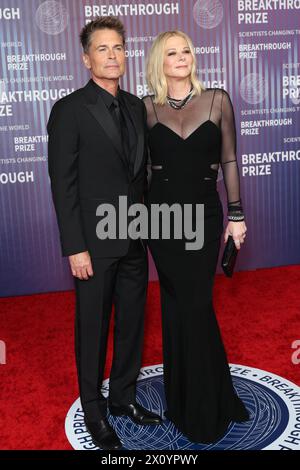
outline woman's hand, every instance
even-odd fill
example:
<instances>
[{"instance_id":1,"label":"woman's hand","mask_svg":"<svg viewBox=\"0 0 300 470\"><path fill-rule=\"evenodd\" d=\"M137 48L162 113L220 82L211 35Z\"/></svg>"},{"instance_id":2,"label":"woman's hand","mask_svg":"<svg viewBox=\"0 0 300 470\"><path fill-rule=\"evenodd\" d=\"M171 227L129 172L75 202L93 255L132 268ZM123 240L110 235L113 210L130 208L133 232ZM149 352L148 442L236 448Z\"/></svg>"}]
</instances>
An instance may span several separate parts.
<instances>
[{"instance_id":1,"label":"woman's hand","mask_svg":"<svg viewBox=\"0 0 300 470\"><path fill-rule=\"evenodd\" d=\"M235 245L238 250L241 248L241 244L244 243L244 242L246 235L247 228L244 221L238 222L229 221L229 222L225 231L224 238L224 243L226 243L229 235L231 235L232 236L235 243Z\"/></svg>"}]
</instances>

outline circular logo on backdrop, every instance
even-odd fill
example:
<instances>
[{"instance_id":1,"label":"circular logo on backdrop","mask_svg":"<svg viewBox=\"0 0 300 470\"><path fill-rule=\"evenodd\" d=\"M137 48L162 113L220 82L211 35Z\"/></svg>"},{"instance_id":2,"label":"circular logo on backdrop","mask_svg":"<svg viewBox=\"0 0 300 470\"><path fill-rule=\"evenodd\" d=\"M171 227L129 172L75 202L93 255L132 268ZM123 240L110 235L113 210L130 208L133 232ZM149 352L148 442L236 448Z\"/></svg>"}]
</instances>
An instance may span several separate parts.
<instances>
[{"instance_id":1,"label":"circular logo on backdrop","mask_svg":"<svg viewBox=\"0 0 300 470\"><path fill-rule=\"evenodd\" d=\"M298 87L296 86L290 86L290 90L296 95L291 97L291 101L292 101L294 105L299 105L300 103L300 97L298 97Z\"/></svg>"},{"instance_id":2,"label":"circular logo on backdrop","mask_svg":"<svg viewBox=\"0 0 300 470\"><path fill-rule=\"evenodd\" d=\"M36 23L40 30L50 35L56 35L64 31L68 23L69 16L67 10L64 5L59 2L55 0L47 0L40 5L37 9L35 16Z\"/></svg>"},{"instance_id":3,"label":"circular logo on backdrop","mask_svg":"<svg viewBox=\"0 0 300 470\"><path fill-rule=\"evenodd\" d=\"M240 94L244 101L250 104L257 104L263 102L268 94L268 86L267 82L261 74L255 73L248 73L242 80L240 84Z\"/></svg>"},{"instance_id":4,"label":"circular logo on backdrop","mask_svg":"<svg viewBox=\"0 0 300 470\"><path fill-rule=\"evenodd\" d=\"M300 450L300 388L294 384L278 376L263 370L237 365L230 365L235 390L245 404L250 414L249 421L242 423L231 423L225 435L217 442L213 444L196 444L191 442L179 432L173 424L166 419L161 426L139 426L135 424L127 417L115 417L108 415L109 422L113 426L122 442L125 449L138 450L259 450L267 449L278 450L284 449ZM137 385L137 401L146 408L162 416L166 408L163 383L163 365L155 365L142 368ZM70 443L74 449L83 450L97 449L92 442L84 424L80 399L78 398L70 408L65 421L65 432ZM102 394L107 397L108 389L108 379L103 384Z\"/></svg>"},{"instance_id":5,"label":"circular logo on backdrop","mask_svg":"<svg viewBox=\"0 0 300 470\"><path fill-rule=\"evenodd\" d=\"M217 27L221 22L223 18L223 6L219 0L197 0L193 8L193 15L194 19L198 25L204 29L211 29Z\"/></svg>"}]
</instances>

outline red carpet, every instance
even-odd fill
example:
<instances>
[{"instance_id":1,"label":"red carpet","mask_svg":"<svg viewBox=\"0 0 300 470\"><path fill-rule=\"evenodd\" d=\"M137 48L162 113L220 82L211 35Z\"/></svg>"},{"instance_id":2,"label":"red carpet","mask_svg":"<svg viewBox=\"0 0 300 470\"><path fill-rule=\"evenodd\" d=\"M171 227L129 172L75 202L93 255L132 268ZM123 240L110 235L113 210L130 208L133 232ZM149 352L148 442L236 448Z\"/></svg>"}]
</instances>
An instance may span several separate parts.
<instances>
[{"instance_id":1,"label":"red carpet","mask_svg":"<svg viewBox=\"0 0 300 470\"><path fill-rule=\"evenodd\" d=\"M7 364L0 365L1 383L1 417L0 436L2 449L71 449L64 432L64 420L69 407L78 396L77 381L74 359L73 330L74 292L62 292L0 299L0 340L5 341L7 349ZM247 365L267 370L300 384L300 365L294 365L291 360L292 350L291 345L294 340L300 339L300 265L236 273L231 281L222 275L217 275L215 285L215 307L230 362ZM159 283L151 282L149 286L146 319L146 330L143 366L162 362L160 327ZM107 369L107 376L111 359L111 341Z\"/></svg>"}]
</instances>

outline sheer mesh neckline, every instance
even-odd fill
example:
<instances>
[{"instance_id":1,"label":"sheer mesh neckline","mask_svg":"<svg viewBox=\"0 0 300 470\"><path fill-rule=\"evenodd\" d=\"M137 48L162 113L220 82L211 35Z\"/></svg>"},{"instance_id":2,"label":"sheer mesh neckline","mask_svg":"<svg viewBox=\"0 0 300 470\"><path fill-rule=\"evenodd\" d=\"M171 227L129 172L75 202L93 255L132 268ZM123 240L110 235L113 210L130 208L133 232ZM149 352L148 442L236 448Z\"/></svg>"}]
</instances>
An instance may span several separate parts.
<instances>
[{"instance_id":1,"label":"sheer mesh neckline","mask_svg":"<svg viewBox=\"0 0 300 470\"><path fill-rule=\"evenodd\" d=\"M148 126L150 129L159 123L174 133L184 141L188 140L191 136L205 124L211 121L217 128L218 126L216 116L211 116L216 89L211 90L207 89L199 95L194 96L184 108L179 110L176 110L170 107L168 103L161 105L154 104L152 96L147 96L144 100L147 108L148 120Z\"/></svg>"}]
</instances>

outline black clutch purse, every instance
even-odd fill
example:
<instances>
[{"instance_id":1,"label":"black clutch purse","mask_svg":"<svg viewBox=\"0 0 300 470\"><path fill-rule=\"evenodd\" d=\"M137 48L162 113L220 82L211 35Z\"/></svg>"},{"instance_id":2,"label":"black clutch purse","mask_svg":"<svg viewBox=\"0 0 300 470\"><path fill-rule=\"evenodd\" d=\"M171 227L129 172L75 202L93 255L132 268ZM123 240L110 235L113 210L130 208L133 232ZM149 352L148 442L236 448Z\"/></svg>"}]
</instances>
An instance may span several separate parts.
<instances>
[{"instance_id":1,"label":"black clutch purse","mask_svg":"<svg viewBox=\"0 0 300 470\"><path fill-rule=\"evenodd\" d=\"M232 277L236 260L238 252L233 239L229 234L228 239L223 253L221 265L224 272L227 277Z\"/></svg>"}]
</instances>

